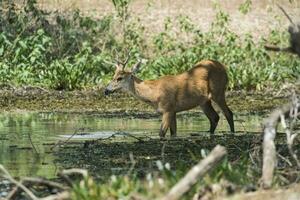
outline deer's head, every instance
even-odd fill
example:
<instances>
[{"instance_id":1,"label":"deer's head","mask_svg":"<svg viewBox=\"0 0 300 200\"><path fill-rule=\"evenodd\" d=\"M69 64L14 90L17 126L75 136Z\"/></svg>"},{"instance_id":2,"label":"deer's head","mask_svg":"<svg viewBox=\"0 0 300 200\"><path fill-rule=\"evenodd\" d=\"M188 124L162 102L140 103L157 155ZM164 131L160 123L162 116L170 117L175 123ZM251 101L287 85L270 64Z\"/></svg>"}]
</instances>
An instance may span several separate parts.
<instances>
[{"instance_id":1,"label":"deer's head","mask_svg":"<svg viewBox=\"0 0 300 200\"><path fill-rule=\"evenodd\" d=\"M107 95L108 95L116 91L121 90L125 91L129 91L133 84L133 77L135 73L139 70L141 63L141 61L139 61L130 69L132 70L126 70L125 67L127 62L123 63L119 63L115 65L116 67L116 69L113 78L110 82L105 89L104 94Z\"/></svg>"}]
</instances>

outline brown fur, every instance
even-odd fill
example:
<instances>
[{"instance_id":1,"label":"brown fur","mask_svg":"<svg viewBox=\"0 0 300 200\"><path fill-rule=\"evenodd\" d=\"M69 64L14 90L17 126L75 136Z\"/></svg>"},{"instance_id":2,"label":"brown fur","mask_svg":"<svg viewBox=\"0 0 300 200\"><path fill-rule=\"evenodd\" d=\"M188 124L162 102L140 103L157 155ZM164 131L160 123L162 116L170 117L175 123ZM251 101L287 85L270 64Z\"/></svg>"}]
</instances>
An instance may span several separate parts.
<instances>
[{"instance_id":1,"label":"brown fur","mask_svg":"<svg viewBox=\"0 0 300 200\"><path fill-rule=\"evenodd\" d=\"M191 109L197 106L200 106L210 121L210 132L214 134L214 132L219 120L219 116L212 106L210 101L214 101L222 110L230 126L231 131L234 132L234 128L233 115L231 111L228 107L225 101L225 91L228 80L225 67L220 62L209 60L198 62L192 69L178 75L168 76L164 76L156 80L147 80L143 81L136 77L131 72L125 71L119 67L117 68L113 79L107 88L110 92L120 89L127 91L139 99L153 106L158 112L162 113L162 122L160 130L160 136L163 138L170 127L171 136L176 136L176 113L182 111ZM122 81L116 81L121 77Z\"/></svg>"}]
</instances>

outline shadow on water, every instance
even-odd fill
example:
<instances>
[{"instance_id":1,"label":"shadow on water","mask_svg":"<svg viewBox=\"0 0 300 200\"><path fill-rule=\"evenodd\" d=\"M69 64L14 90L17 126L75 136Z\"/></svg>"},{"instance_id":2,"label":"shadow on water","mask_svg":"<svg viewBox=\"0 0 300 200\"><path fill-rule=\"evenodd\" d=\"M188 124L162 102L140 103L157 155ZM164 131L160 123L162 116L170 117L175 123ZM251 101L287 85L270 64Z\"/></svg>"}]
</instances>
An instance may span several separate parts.
<instances>
[{"instance_id":1,"label":"shadow on water","mask_svg":"<svg viewBox=\"0 0 300 200\"><path fill-rule=\"evenodd\" d=\"M156 166L154 161L161 160L176 166L180 162L190 165L198 160L201 149L211 150L217 143L227 146L230 151L245 151L261 140L261 135L255 133L260 133L263 115L236 115L236 125L238 133L231 135L227 133L228 127L226 120L222 118L217 129L217 134L211 138L205 131L209 128L208 121L202 113L183 113L178 118L178 139L162 141L158 139L158 129L161 121L156 116L145 119L130 117L112 117L106 118L100 115L54 113L28 113L5 113L0 115L0 162L15 176L37 176L54 177L59 168L79 167L86 168L101 176L121 173L125 173L131 165L129 154L133 154L136 161L137 171L142 174L152 170ZM129 133L124 135L111 136L118 132ZM76 134L69 141L68 139L77 130ZM128 137L129 134L135 137Z\"/></svg>"}]
</instances>

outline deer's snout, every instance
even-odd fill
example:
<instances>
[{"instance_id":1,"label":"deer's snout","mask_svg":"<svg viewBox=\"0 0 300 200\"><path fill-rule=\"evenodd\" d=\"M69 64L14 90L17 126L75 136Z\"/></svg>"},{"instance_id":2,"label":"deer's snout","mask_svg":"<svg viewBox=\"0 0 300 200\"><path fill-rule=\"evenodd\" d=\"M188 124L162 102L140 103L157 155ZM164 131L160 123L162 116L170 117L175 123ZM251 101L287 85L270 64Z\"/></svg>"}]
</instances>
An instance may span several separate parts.
<instances>
[{"instance_id":1,"label":"deer's snout","mask_svg":"<svg viewBox=\"0 0 300 200\"><path fill-rule=\"evenodd\" d=\"M112 87L110 83L105 89L104 92L105 97L106 96L114 92L113 88Z\"/></svg>"},{"instance_id":2,"label":"deer's snout","mask_svg":"<svg viewBox=\"0 0 300 200\"><path fill-rule=\"evenodd\" d=\"M114 92L114 91L106 88L104 91L104 95L106 96Z\"/></svg>"},{"instance_id":3,"label":"deer's snout","mask_svg":"<svg viewBox=\"0 0 300 200\"><path fill-rule=\"evenodd\" d=\"M110 91L107 89L104 90L104 95L106 96L110 94Z\"/></svg>"}]
</instances>

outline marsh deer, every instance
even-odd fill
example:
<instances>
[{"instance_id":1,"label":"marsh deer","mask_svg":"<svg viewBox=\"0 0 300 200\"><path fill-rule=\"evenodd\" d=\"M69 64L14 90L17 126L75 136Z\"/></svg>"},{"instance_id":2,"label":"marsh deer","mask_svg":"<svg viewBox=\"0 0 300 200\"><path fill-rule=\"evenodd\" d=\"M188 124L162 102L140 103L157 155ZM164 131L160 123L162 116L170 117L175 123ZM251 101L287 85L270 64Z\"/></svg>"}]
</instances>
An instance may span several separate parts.
<instances>
[{"instance_id":1,"label":"marsh deer","mask_svg":"<svg viewBox=\"0 0 300 200\"><path fill-rule=\"evenodd\" d=\"M154 107L158 112L162 114L162 121L160 129L160 137L164 137L168 129L170 128L171 137L175 137L177 128L176 121L176 113L182 111L188 110L198 106L200 106L210 122L210 133L213 134L217 126L219 119L219 115L212 106L212 100L219 106L226 118L230 127L231 132L234 132L234 128L233 113L228 107L225 100L225 90L227 85L228 79L225 66L218 62L211 60L207 60L199 62L191 69L181 74L164 76L156 80L146 80L144 81L135 76L141 65L140 61L133 66L131 70L126 70L125 66L128 60L124 63L120 63L116 64L116 69L112 80L105 89L105 96L118 90L122 90L131 94L142 101Z\"/></svg>"}]
</instances>

